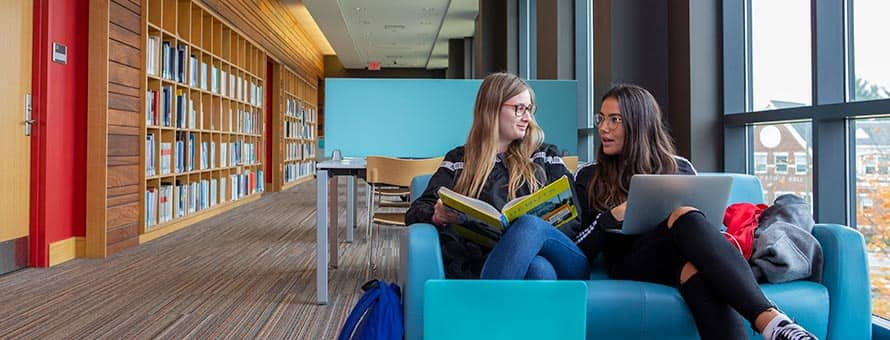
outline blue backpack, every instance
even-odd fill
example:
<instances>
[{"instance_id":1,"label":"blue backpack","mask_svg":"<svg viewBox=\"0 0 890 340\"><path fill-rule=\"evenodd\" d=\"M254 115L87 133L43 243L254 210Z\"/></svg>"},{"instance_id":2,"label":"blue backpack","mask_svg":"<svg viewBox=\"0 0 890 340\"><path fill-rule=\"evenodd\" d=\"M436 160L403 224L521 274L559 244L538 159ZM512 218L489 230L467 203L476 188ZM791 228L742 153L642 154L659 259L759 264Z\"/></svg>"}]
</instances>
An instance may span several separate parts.
<instances>
[{"instance_id":1,"label":"blue backpack","mask_svg":"<svg viewBox=\"0 0 890 340\"><path fill-rule=\"evenodd\" d=\"M361 287L365 292L358 301L348 317L340 332L338 340L390 339L402 339L404 332L400 290L399 286L394 283L389 284L372 279Z\"/></svg>"}]
</instances>

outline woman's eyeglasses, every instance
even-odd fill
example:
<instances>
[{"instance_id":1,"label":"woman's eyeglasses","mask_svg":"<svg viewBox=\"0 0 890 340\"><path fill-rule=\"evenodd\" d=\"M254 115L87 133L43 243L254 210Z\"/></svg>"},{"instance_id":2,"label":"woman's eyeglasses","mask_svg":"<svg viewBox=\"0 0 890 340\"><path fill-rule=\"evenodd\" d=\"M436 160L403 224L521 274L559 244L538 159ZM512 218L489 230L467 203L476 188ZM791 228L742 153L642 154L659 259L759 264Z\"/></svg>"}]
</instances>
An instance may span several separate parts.
<instances>
[{"instance_id":1,"label":"woman's eyeglasses","mask_svg":"<svg viewBox=\"0 0 890 340\"><path fill-rule=\"evenodd\" d=\"M535 115L536 107L534 104L527 105L523 104L502 104L503 106L514 107L514 115L518 118L522 116L527 113L531 116Z\"/></svg>"},{"instance_id":2,"label":"woman's eyeglasses","mask_svg":"<svg viewBox=\"0 0 890 340\"><path fill-rule=\"evenodd\" d=\"M595 126L599 127L605 121L608 128L612 129L622 125L624 119L619 115L615 115L605 116L599 113L595 115Z\"/></svg>"}]
</instances>

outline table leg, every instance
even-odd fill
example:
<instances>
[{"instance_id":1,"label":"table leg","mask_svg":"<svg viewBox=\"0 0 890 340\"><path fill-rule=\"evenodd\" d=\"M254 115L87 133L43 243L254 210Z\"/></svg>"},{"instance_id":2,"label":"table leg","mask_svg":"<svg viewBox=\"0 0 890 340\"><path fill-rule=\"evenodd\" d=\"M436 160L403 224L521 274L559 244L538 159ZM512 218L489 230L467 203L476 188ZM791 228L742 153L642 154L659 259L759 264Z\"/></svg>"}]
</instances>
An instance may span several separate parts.
<instances>
[{"instance_id":1,"label":"table leg","mask_svg":"<svg viewBox=\"0 0 890 340\"><path fill-rule=\"evenodd\" d=\"M338 240L338 230L339 226L338 219L338 176L330 176L328 189L329 191L328 201L329 231L329 241L330 263L330 268L337 268L338 266L339 253Z\"/></svg>"},{"instance_id":2,"label":"table leg","mask_svg":"<svg viewBox=\"0 0 890 340\"><path fill-rule=\"evenodd\" d=\"M328 300L328 227L327 214L328 192L328 170L317 170L317 231L316 252L317 262L316 267L317 275L317 303L323 305L327 304Z\"/></svg>"},{"instance_id":3,"label":"table leg","mask_svg":"<svg viewBox=\"0 0 890 340\"><path fill-rule=\"evenodd\" d=\"M356 217L356 186L357 176L347 176L347 216L346 235L346 239L347 243L352 243L354 240L354 232Z\"/></svg>"}]
</instances>

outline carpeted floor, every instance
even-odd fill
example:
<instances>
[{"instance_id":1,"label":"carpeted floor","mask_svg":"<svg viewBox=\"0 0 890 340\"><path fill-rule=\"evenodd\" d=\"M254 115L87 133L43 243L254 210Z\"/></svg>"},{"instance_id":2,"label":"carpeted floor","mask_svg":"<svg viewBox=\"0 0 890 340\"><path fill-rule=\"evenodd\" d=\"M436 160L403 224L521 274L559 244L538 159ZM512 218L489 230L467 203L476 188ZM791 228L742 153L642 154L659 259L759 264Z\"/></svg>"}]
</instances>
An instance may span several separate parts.
<instances>
[{"instance_id":1,"label":"carpeted floor","mask_svg":"<svg viewBox=\"0 0 890 340\"><path fill-rule=\"evenodd\" d=\"M366 281L366 207L363 202L358 204L359 225L355 243L345 244L345 231L340 227L340 267L330 272L330 303L324 306L315 305L315 182L311 180L282 193L267 193L260 200L224 213L153 241L100 260L78 259L50 268L30 268L0 276L0 338L104 338L127 339L158 338L255 338L326 339L336 338L340 327L360 294L360 285ZM377 269L373 276L390 281L395 280L398 263L398 228L381 228ZM345 220L345 197L341 197L340 222ZM364 196L364 186L359 187L359 202ZM341 183L341 196L346 190Z\"/></svg>"}]
</instances>

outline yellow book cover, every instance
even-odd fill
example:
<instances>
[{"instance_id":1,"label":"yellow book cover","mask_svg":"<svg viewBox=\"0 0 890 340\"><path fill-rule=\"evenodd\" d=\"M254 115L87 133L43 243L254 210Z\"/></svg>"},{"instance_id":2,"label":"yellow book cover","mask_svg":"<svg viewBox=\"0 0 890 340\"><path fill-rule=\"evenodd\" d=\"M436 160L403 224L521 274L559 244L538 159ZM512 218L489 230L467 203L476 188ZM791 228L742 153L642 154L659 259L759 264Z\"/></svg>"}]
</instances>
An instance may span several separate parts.
<instances>
[{"instance_id":1,"label":"yellow book cover","mask_svg":"<svg viewBox=\"0 0 890 340\"><path fill-rule=\"evenodd\" d=\"M459 194L445 187L439 189L438 194L444 205L461 213L461 220L455 229L458 233L475 242L483 245L490 246L498 240L510 223L523 215L530 214L541 218L556 227L560 226L570 221L578 216L578 209L574 199L571 186L568 177L564 176L531 194L517 198L507 203L501 211L486 202Z\"/></svg>"}]
</instances>

